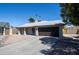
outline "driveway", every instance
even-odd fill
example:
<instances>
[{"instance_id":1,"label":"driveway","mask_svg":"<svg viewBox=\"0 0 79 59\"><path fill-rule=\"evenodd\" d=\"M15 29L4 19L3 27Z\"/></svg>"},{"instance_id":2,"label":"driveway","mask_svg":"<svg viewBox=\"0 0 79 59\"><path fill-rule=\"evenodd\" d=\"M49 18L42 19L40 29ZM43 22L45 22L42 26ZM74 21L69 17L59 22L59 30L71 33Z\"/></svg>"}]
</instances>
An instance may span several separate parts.
<instances>
[{"instance_id":1,"label":"driveway","mask_svg":"<svg viewBox=\"0 0 79 59\"><path fill-rule=\"evenodd\" d=\"M69 37L68 39L68 37L64 39L55 38L53 37L39 36L30 36L26 35L28 36L11 36L8 38L7 39L9 40L5 41L6 45L2 47L0 47L0 55L44 55L42 54L49 55L79 55L79 39L77 39L75 40ZM51 49L49 49L50 47L51 45ZM50 50L45 50L48 49Z\"/></svg>"},{"instance_id":2,"label":"driveway","mask_svg":"<svg viewBox=\"0 0 79 59\"><path fill-rule=\"evenodd\" d=\"M41 37L37 37L33 36L34 37L30 37L28 40L27 38L27 36L25 40L18 41L12 44L10 44L6 46L0 48L0 55L41 55L43 54L39 51L46 48L47 47L43 44L41 42L39 39Z\"/></svg>"}]
</instances>

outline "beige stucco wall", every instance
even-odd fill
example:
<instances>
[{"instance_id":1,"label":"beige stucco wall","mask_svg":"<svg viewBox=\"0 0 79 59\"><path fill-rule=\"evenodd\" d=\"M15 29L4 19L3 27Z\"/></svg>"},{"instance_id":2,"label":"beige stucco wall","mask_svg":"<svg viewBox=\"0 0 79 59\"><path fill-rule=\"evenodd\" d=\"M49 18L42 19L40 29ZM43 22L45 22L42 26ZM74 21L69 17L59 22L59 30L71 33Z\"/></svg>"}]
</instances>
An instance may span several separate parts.
<instances>
[{"instance_id":1,"label":"beige stucco wall","mask_svg":"<svg viewBox=\"0 0 79 59\"><path fill-rule=\"evenodd\" d=\"M12 35L18 34L18 29L14 28L13 30L12 28Z\"/></svg>"},{"instance_id":2,"label":"beige stucco wall","mask_svg":"<svg viewBox=\"0 0 79 59\"><path fill-rule=\"evenodd\" d=\"M68 28L64 27L63 32L65 34L77 34L78 29L79 31L79 26L76 26Z\"/></svg>"},{"instance_id":3,"label":"beige stucco wall","mask_svg":"<svg viewBox=\"0 0 79 59\"><path fill-rule=\"evenodd\" d=\"M31 34L32 35L33 34L32 29L33 28L28 28L27 30L27 34Z\"/></svg>"},{"instance_id":4,"label":"beige stucco wall","mask_svg":"<svg viewBox=\"0 0 79 59\"><path fill-rule=\"evenodd\" d=\"M9 35L9 28L5 28L5 35Z\"/></svg>"}]
</instances>

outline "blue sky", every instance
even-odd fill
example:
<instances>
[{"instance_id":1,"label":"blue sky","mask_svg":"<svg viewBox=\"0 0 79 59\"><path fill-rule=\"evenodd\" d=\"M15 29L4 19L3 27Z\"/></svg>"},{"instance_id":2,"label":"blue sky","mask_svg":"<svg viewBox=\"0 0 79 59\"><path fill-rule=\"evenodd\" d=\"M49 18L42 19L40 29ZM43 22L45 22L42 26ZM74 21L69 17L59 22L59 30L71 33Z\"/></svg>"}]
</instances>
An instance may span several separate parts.
<instances>
[{"instance_id":1,"label":"blue sky","mask_svg":"<svg viewBox=\"0 0 79 59\"><path fill-rule=\"evenodd\" d=\"M10 3L8 4L0 4L0 21L5 22L9 22L12 26L16 26L27 23L30 16L31 17L32 17L36 19L45 20L60 20L61 19L60 14L60 9L59 4L51 3L46 4L48 3L41 3L43 4L39 3L27 3L23 4L25 3L21 3L17 4L19 3L15 4ZM35 16L35 15L42 16L40 18Z\"/></svg>"}]
</instances>

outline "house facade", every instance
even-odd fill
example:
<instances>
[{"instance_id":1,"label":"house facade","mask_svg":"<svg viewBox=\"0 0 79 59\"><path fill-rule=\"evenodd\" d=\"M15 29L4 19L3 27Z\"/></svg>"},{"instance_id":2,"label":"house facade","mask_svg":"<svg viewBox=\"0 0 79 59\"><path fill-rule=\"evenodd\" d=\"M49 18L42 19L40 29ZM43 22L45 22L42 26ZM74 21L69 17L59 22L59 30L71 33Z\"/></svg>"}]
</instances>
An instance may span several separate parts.
<instances>
[{"instance_id":1,"label":"house facade","mask_svg":"<svg viewBox=\"0 0 79 59\"><path fill-rule=\"evenodd\" d=\"M12 28L8 22L0 22L0 35L11 35L15 34L15 31L13 27ZM17 33L17 32L16 31L16 33Z\"/></svg>"},{"instance_id":2,"label":"house facade","mask_svg":"<svg viewBox=\"0 0 79 59\"><path fill-rule=\"evenodd\" d=\"M79 26L69 25L71 26L67 25L65 27L64 25L63 33L66 34L79 34Z\"/></svg>"},{"instance_id":3,"label":"house facade","mask_svg":"<svg viewBox=\"0 0 79 59\"><path fill-rule=\"evenodd\" d=\"M62 21L58 20L54 21L44 21L38 22L36 21L32 23L27 23L20 26L16 27L18 30L18 35L29 35L42 36L49 36L58 37L62 37L63 35L63 29L62 31L64 24Z\"/></svg>"},{"instance_id":4,"label":"house facade","mask_svg":"<svg viewBox=\"0 0 79 59\"><path fill-rule=\"evenodd\" d=\"M0 22L0 35L9 35L9 30L10 24L6 22Z\"/></svg>"}]
</instances>

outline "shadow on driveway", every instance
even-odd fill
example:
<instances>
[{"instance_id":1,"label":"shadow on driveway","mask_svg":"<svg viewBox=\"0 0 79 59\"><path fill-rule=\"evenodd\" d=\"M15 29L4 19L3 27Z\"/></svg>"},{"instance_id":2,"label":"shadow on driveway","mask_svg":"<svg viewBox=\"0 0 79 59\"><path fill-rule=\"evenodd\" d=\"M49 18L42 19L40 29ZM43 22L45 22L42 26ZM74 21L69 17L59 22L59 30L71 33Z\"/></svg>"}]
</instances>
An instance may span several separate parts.
<instances>
[{"instance_id":1,"label":"shadow on driveway","mask_svg":"<svg viewBox=\"0 0 79 59\"><path fill-rule=\"evenodd\" d=\"M49 47L51 48L47 49L49 48L41 50L40 52L46 55L79 55L79 40L77 39L75 39L75 40L71 38L65 37L62 39L50 37L46 37L38 39L41 40L41 43L48 46Z\"/></svg>"}]
</instances>

